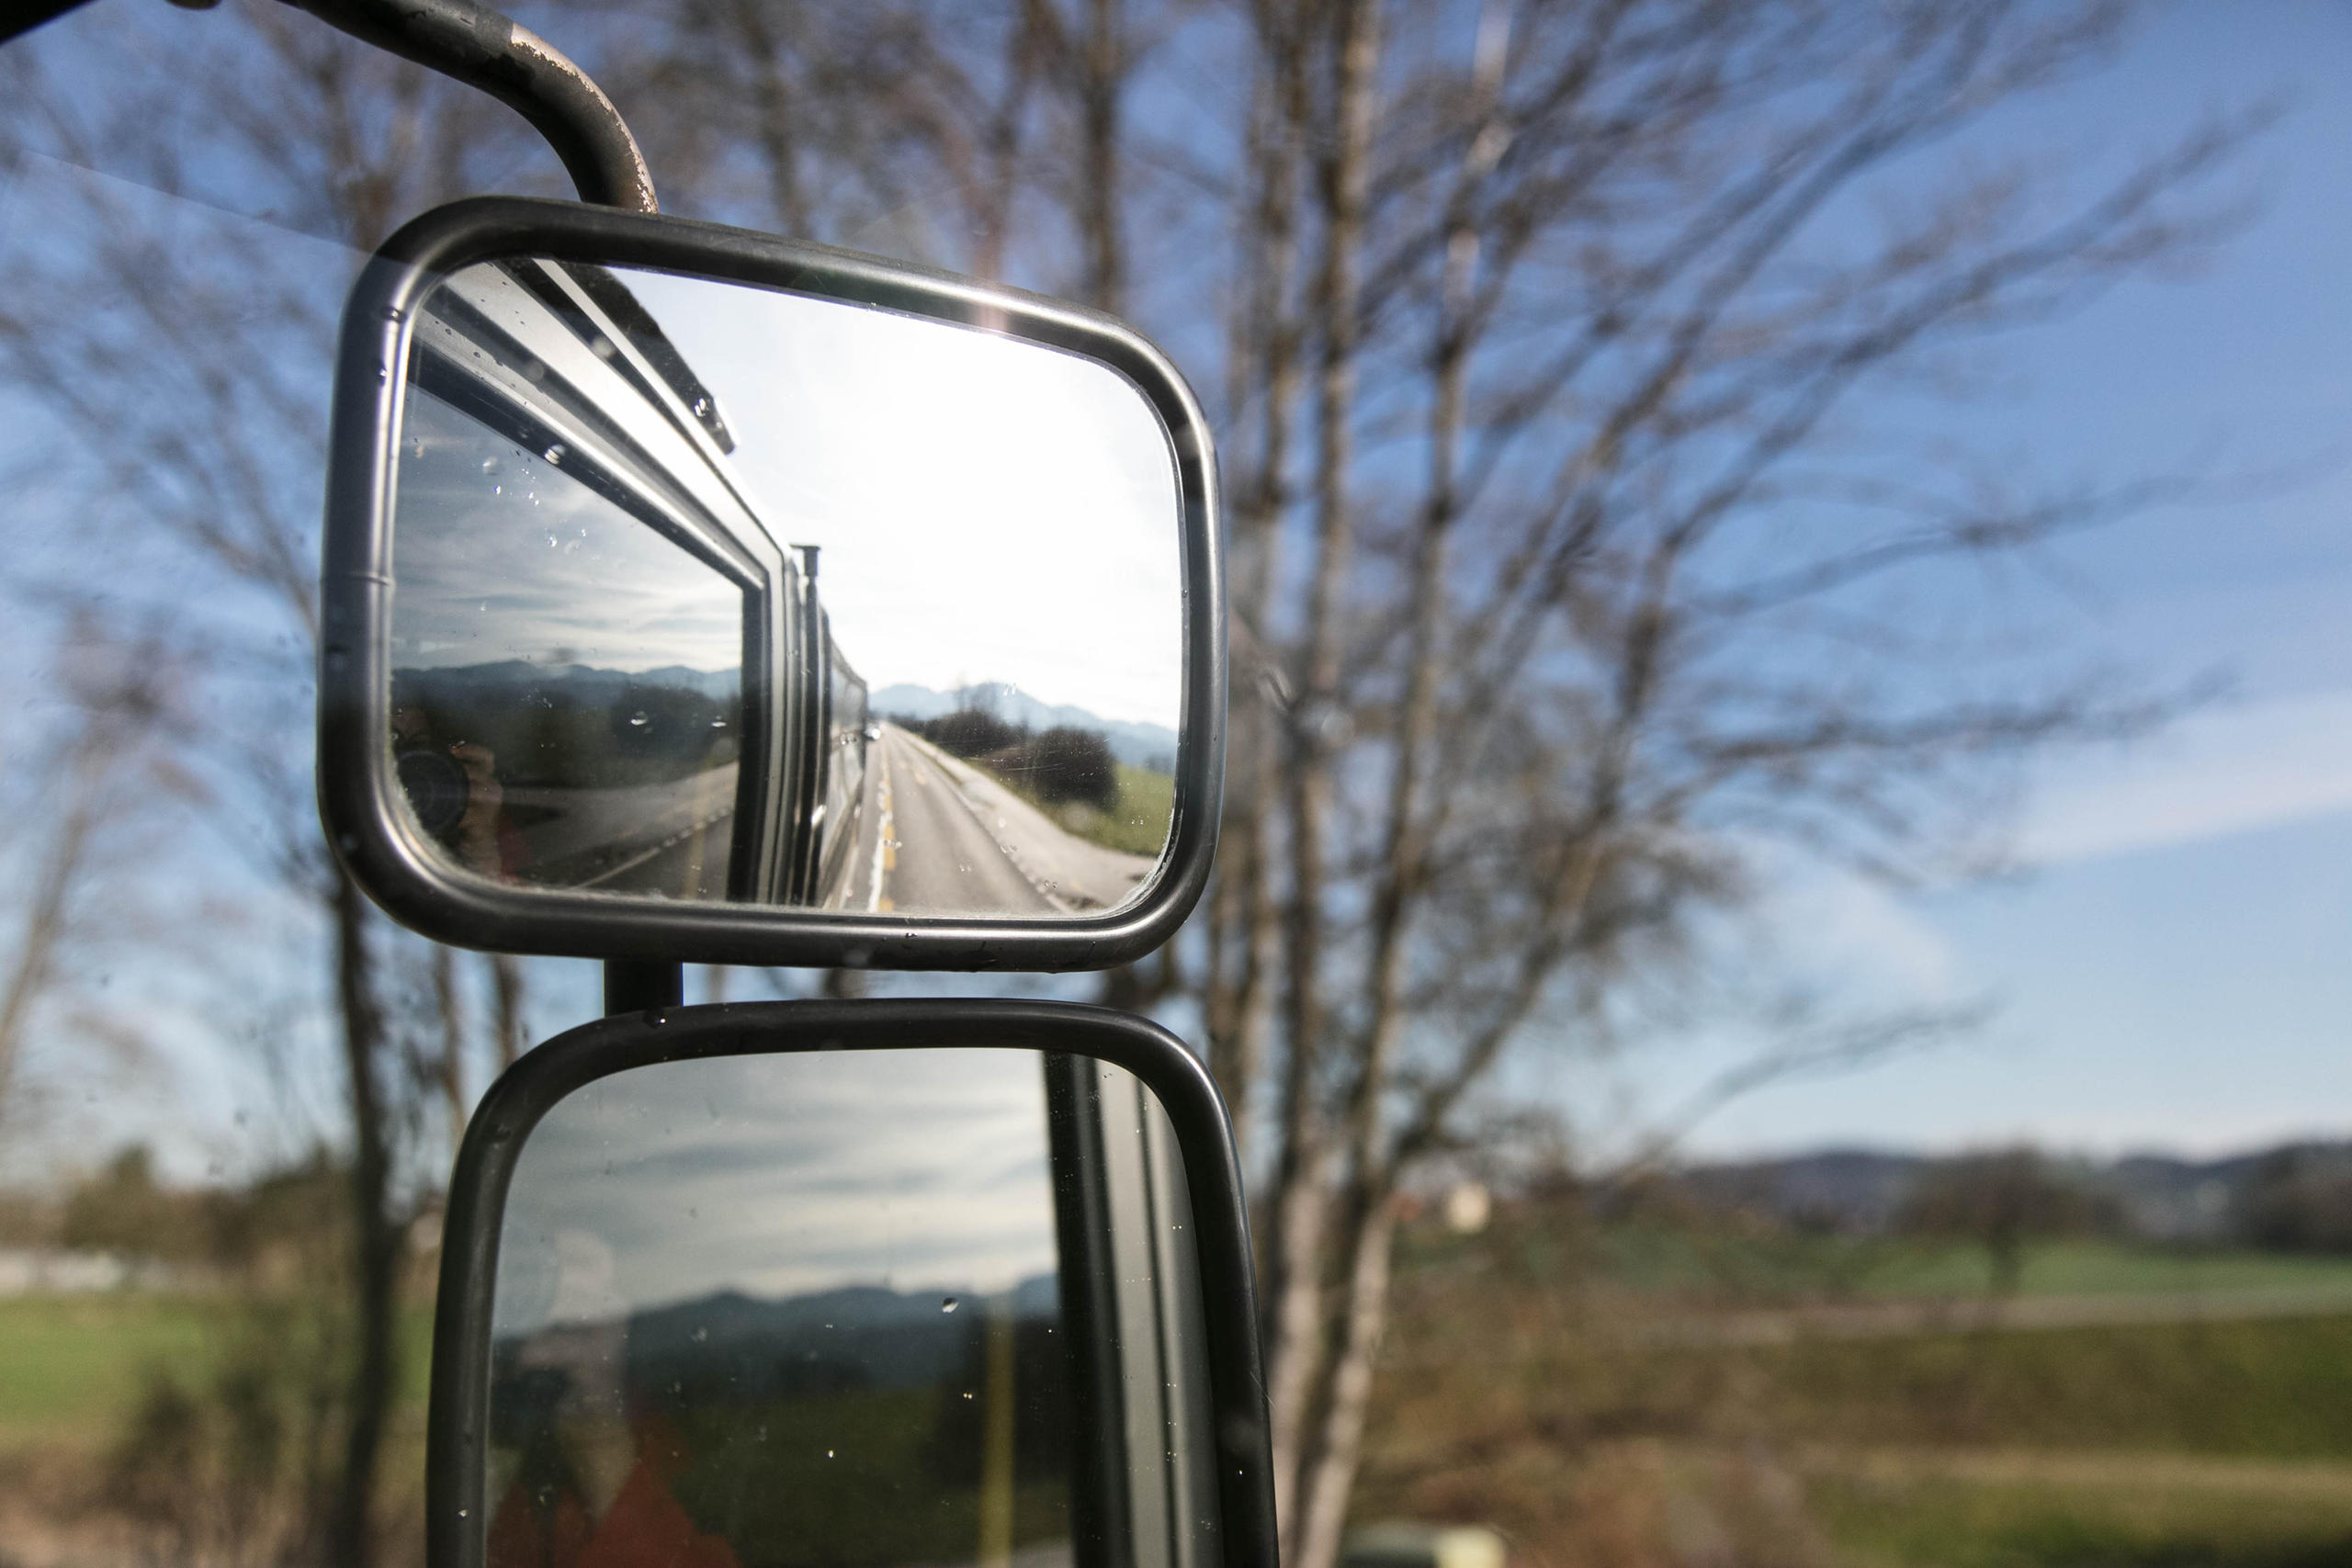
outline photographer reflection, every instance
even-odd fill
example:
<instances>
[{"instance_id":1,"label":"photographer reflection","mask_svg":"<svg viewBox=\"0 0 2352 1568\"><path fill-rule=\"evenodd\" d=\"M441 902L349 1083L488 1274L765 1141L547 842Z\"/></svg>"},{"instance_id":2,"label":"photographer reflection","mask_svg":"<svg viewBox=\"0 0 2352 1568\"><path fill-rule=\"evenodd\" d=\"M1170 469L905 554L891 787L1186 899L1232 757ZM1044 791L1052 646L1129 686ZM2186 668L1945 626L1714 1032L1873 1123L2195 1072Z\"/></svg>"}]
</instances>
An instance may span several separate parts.
<instances>
[{"instance_id":1,"label":"photographer reflection","mask_svg":"<svg viewBox=\"0 0 2352 1568\"><path fill-rule=\"evenodd\" d=\"M488 1568L740 1568L740 1558L723 1536L705 1532L677 1497L673 1483L692 1461L687 1446L673 1416L642 1390L627 1390L628 1428L632 1456L625 1477L600 1515L593 1507L578 1465L563 1442L560 1419L570 1408L575 1427L594 1427L597 1423L579 1420L581 1400L572 1374L555 1366L525 1369L509 1386L506 1409L520 1429L505 1434L520 1450L513 1480L492 1512L486 1544Z\"/></svg>"},{"instance_id":2,"label":"photographer reflection","mask_svg":"<svg viewBox=\"0 0 2352 1568\"><path fill-rule=\"evenodd\" d=\"M469 870L501 881L512 877L512 846L503 829L503 790L495 773L495 755L489 748L471 742L438 743L433 736L430 716L422 706L413 703L395 706L391 726L397 776L422 829L453 852Z\"/></svg>"}]
</instances>

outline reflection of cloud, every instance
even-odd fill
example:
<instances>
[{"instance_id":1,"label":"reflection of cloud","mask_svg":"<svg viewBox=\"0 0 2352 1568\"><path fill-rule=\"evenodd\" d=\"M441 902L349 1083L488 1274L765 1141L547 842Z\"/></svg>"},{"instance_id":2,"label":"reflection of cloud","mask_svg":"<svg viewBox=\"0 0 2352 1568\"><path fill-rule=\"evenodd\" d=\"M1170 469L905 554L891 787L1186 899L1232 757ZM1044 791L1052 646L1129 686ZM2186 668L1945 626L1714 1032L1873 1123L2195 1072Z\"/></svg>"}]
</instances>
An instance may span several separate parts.
<instances>
[{"instance_id":1,"label":"reflection of cloud","mask_svg":"<svg viewBox=\"0 0 2352 1568\"><path fill-rule=\"evenodd\" d=\"M412 392L405 412L395 535L394 654L402 666L424 668L517 660L543 665L585 663L630 672L677 665L708 672L741 666L742 637L742 590L573 478L420 389Z\"/></svg>"},{"instance_id":2,"label":"reflection of cloud","mask_svg":"<svg viewBox=\"0 0 2352 1568\"><path fill-rule=\"evenodd\" d=\"M2019 837L2018 856L2029 863L2057 863L2163 848L2352 808L2352 693L2332 692L2277 699L2189 716L2143 745L2077 763L2058 773L2045 789Z\"/></svg>"},{"instance_id":3,"label":"reflection of cloud","mask_svg":"<svg viewBox=\"0 0 2352 1568\"><path fill-rule=\"evenodd\" d=\"M543 1323L608 1315L729 1290L775 1298L857 1283L997 1291L1056 1266L1040 1058L1023 1051L929 1050L747 1056L657 1065L599 1080L560 1104L536 1129L518 1163L503 1228L496 1314L500 1334L526 1332Z\"/></svg>"}]
</instances>

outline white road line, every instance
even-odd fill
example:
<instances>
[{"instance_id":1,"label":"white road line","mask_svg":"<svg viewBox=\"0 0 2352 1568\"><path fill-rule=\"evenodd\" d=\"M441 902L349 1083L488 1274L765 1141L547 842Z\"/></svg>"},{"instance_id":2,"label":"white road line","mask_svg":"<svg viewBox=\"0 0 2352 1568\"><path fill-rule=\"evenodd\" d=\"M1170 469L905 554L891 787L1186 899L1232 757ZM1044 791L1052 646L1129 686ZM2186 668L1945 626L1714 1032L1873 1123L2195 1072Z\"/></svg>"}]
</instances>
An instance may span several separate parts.
<instances>
[{"instance_id":1,"label":"white road line","mask_svg":"<svg viewBox=\"0 0 2352 1568\"><path fill-rule=\"evenodd\" d=\"M894 830L891 799L890 771L887 754L877 756L876 798L879 809L875 849L870 872L868 912L879 912L883 906L883 886L886 851Z\"/></svg>"}]
</instances>

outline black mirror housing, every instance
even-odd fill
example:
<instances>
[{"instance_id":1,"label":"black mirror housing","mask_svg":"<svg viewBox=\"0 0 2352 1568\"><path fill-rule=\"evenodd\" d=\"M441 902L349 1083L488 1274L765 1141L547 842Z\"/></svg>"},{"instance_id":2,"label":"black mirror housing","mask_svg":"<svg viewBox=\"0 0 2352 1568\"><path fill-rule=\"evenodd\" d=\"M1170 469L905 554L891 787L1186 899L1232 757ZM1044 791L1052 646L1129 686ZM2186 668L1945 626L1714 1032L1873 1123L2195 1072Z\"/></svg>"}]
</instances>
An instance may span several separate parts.
<instances>
[{"instance_id":1,"label":"black mirror housing","mask_svg":"<svg viewBox=\"0 0 2352 1568\"><path fill-rule=\"evenodd\" d=\"M906 1087L910 1102L935 1077L899 1053L938 1053L1013 1066L1023 1054L1046 1066L1048 1105L1057 1066L1118 1069L1142 1087L1172 1138L1181 1190L1125 1210L1102 1197L1102 1179L1126 1134L1141 1134L1135 1101L1094 1117L1092 1142L1057 1131L1052 1157L1052 1226L1058 1232L1060 1340L1030 1340L1051 1348L1083 1385L1089 1366L1116 1361L1115 1339L1137 1322L1133 1304L1071 1312L1069 1304L1088 1291L1080 1276L1132 1283L1173 1245L1187 1256L1157 1289L1160 1303L1143 1316L1160 1325L1125 1352L1138 1364L1129 1386L1163 1392L1174 1403L1138 1429L1134 1416L1079 1398L1076 1433L1058 1460L1069 1477L1073 1562L1080 1568L1121 1568L1136 1555L1103 1520L1106 1507L1199 1530L1182 1561L1197 1551L1233 1568L1276 1568L1276 1542L1267 1419L1246 1212L1227 1115L1205 1069L1175 1038L1148 1021L1106 1010L1038 1001L922 999L715 1005L607 1018L562 1034L526 1055L488 1092L467 1132L449 1191L435 1314L428 1443L426 1559L433 1568L482 1568L493 1553L493 1515L513 1510L515 1476L506 1477L507 1501L491 1495L493 1444L514 1446L515 1410L555 1419L543 1395L526 1392L533 1375L542 1386L559 1365L580 1366L582 1348L602 1345L592 1376L617 1383L624 1340L635 1373L662 1331L672 1358L652 1379L667 1392L687 1325L693 1340L719 1339L761 1306L736 1288L706 1292L702 1302L680 1302L690 1287L667 1247L684 1245L709 1280L710 1246L679 1241L691 1210L658 1209L673 1219L649 1228L639 1200L686 1167L694 1182L771 1156L790 1167L795 1142L740 1105L704 1110L691 1094L679 1122L654 1138L605 1139L589 1111L590 1137L572 1136L570 1147L587 1147L594 1171L587 1180L622 1211L617 1232L660 1265L636 1282L637 1312L615 1307L601 1328L580 1310L537 1314L560 1354L517 1374L514 1344L501 1342L507 1359L494 1366L493 1322L503 1323L511 1342L521 1308L499 1301L502 1237L510 1235L518 1166L530 1170L525 1152L559 1107L628 1092L615 1077L639 1071L640 1083L667 1071L785 1066L808 1077L808 1069L856 1069L855 1054L889 1053L879 1081ZM1086 1473L1114 1450L1132 1448L1153 1468L1197 1445L1203 1456L1186 1479L1170 1481L1168 1497L1196 1496L1193 1505L1104 1503L1128 1483L1094 1483ZM871 1168L869 1153L854 1131L829 1165L817 1161L820 1183ZM1170 1356L1167 1296L1173 1292L1201 1350ZM774 1199L757 1208L772 1238L803 1211ZM917 1312L918 1323L971 1325L955 1298ZM775 1463L763 1424L758 1449L738 1441L727 1463ZM710 1376L706 1354L704 1386L722 1390L706 1398L739 1401L746 1397L733 1375ZM772 1338L764 1355L728 1366L768 1367L802 1359ZM912 1353L904 1317L895 1320L888 1359L903 1364ZM896 1225L913 1225L922 1200L899 1188ZM773 1249L735 1246L728 1262L769 1265ZM934 1130L964 1113L933 1094L928 1110ZM545 1168L535 1180L541 1193L569 1194L582 1183L548 1180ZM837 1222L842 1198L830 1185L819 1208ZM631 1128L650 1129L643 1102L620 1118ZM706 1303L718 1327L679 1316ZM949 1393L941 1410L961 1414L973 1395ZM707 1136L725 1117L733 1117L733 1142ZM492 1396L502 1366L508 1393L503 1416ZM841 1129L819 1112L820 1144ZM683 1443L676 1426L662 1427L664 1445ZM981 1180L976 1173L950 1179L951 1188ZM565 1147L560 1131L542 1142ZM1001 1443L1012 1444L1009 1415ZM1012 1473L1005 1455L999 1481ZM608 1251L603 1279L614 1275Z\"/></svg>"},{"instance_id":2,"label":"black mirror housing","mask_svg":"<svg viewBox=\"0 0 2352 1568\"><path fill-rule=\"evenodd\" d=\"M396 233L365 269L345 312L337 368L326 521L319 725L320 797L330 842L356 883L401 921L434 939L478 948L610 959L820 966L1045 970L1102 969L1136 958L1173 935L1205 886L1219 816L1226 681L1225 604L1211 443L1204 417L1174 367L1134 331L1096 311L922 268L724 226L562 202L499 197L467 200L424 215ZM1166 817L1156 861L1148 840L1120 855L1083 843L1070 852L1127 868L1134 896L1073 897L1051 914L905 907L880 897L885 831L864 829L874 847L873 897L822 897L820 883L848 878L854 855L769 828L764 847L735 844L730 889L702 897L620 897L589 885L528 886L459 864L443 846L484 789L468 787L482 747L429 749L390 739L414 710L396 706L394 521L412 367L423 362L421 334L437 333L445 363L455 341L426 304L456 274L527 257L548 292L624 269L831 304L1039 349L1107 373L1137 396L1166 441L1180 594L1181 646L1169 649L1173 747L1153 808ZM767 642L841 658L834 684L848 705L792 757L779 746L763 783L746 753L734 822L789 818L773 797L797 788L804 821L822 818L824 755L855 756L857 776L869 744L1009 799L1014 792L864 709L875 646L835 647L828 617L815 608L816 549L769 547L762 570L811 606L798 623L778 618ZM736 441L715 405L700 400L662 440L728 453ZM1111 758L1061 761L1103 787ZM746 655L740 698L757 727L753 669ZM1061 809L1034 795L1009 808ZM687 692L672 707L683 715L704 698ZM650 703L655 728L676 714ZM708 858L715 867L729 863L723 843Z\"/></svg>"}]
</instances>

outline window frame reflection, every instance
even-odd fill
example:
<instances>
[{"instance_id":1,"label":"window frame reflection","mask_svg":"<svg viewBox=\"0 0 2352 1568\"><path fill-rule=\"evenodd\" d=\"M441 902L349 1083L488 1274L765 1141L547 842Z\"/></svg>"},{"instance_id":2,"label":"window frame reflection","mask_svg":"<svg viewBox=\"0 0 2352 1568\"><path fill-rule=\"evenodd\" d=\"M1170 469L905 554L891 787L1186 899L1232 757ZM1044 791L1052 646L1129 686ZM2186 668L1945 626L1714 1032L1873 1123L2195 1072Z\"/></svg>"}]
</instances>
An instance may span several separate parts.
<instances>
[{"instance_id":1,"label":"window frame reflection","mask_svg":"<svg viewBox=\"0 0 2352 1568\"><path fill-rule=\"evenodd\" d=\"M740 663L741 741L724 900L738 904L818 903L820 840L828 761L823 662L832 649L816 597L811 553L776 541L731 479L726 457L733 444L722 412L616 277L600 266L543 258L506 258L454 273L427 297L410 339L406 382L526 453L560 452L560 470L739 588L745 597ZM814 681L786 677L806 668L819 671Z\"/></svg>"}]
</instances>

